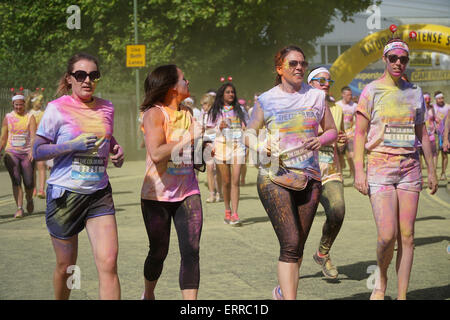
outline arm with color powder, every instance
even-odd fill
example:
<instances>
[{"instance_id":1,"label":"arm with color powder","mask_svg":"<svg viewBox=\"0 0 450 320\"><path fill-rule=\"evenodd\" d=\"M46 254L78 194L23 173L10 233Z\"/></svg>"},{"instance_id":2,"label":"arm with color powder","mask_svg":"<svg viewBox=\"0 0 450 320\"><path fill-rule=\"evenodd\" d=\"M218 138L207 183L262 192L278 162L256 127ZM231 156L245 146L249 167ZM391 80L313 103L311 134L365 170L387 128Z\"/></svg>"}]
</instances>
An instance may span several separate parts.
<instances>
[{"instance_id":1,"label":"arm with color powder","mask_svg":"<svg viewBox=\"0 0 450 320\"><path fill-rule=\"evenodd\" d=\"M28 128L30 136L30 145L33 146L36 134L37 125L35 117L32 115L30 118L29 126ZM28 157L30 161L33 161L32 147L30 150L28 154Z\"/></svg>"},{"instance_id":2,"label":"arm with color powder","mask_svg":"<svg viewBox=\"0 0 450 320\"><path fill-rule=\"evenodd\" d=\"M449 114L446 118L444 130L443 139L443 149L445 152L449 152L450 148L450 144L448 136L449 136L450 128L450 113Z\"/></svg>"},{"instance_id":3,"label":"arm with color powder","mask_svg":"<svg viewBox=\"0 0 450 320\"><path fill-rule=\"evenodd\" d=\"M7 122L6 117L5 117L2 123L0 141L0 153L3 151L6 146L8 138L8 126Z\"/></svg>"},{"instance_id":4,"label":"arm with color powder","mask_svg":"<svg viewBox=\"0 0 450 320\"><path fill-rule=\"evenodd\" d=\"M152 161L156 164L170 160L172 155L173 151L181 151L184 147L193 145L193 141L201 136L203 132L203 128L194 118L187 135L185 133L179 141L172 141L168 143L166 140L164 129L164 115L160 109L155 107L147 111L144 115L143 121L145 132L145 144L147 149L147 153L149 154Z\"/></svg>"},{"instance_id":5,"label":"arm with color powder","mask_svg":"<svg viewBox=\"0 0 450 320\"><path fill-rule=\"evenodd\" d=\"M367 176L364 170L364 146L368 129L369 124L369 120L361 113L357 112L356 118L356 122L354 142L354 156L355 176L354 185L357 190L366 196L368 193L368 189Z\"/></svg>"},{"instance_id":6,"label":"arm with color powder","mask_svg":"<svg viewBox=\"0 0 450 320\"><path fill-rule=\"evenodd\" d=\"M264 113L261 107L259 102L257 101L254 107L252 112L251 117L247 125L244 135L244 143L247 147L253 151L259 151L258 149L264 147L259 143L258 139L258 135L259 131L264 125ZM265 146L268 152L270 152L269 147Z\"/></svg>"},{"instance_id":7,"label":"arm with color powder","mask_svg":"<svg viewBox=\"0 0 450 320\"><path fill-rule=\"evenodd\" d=\"M329 108L325 107L324 115L320 123L323 132L320 136L316 137L312 137L305 140L305 148L312 151L319 150L321 146L325 146L330 145L336 142L338 136L336 126L333 117Z\"/></svg>"},{"instance_id":8,"label":"arm with color powder","mask_svg":"<svg viewBox=\"0 0 450 320\"><path fill-rule=\"evenodd\" d=\"M97 135L90 133L79 134L81 135L74 139L61 144L53 144L51 140L38 135L36 135L35 141L33 145L33 156L36 161L40 161L52 159L58 156L64 155L69 153L78 151L81 152L85 152L94 148L97 140Z\"/></svg>"},{"instance_id":9,"label":"arm with color powder","mask_svg":"<svg viewBox=\"0 0 450 320\"><path fill-rule=\"evenodd\" d=\"M424 156L427 167L428 175L428 186L431 191L430 193L433 194L437 191L438 186L436 172L433 160L430 141L429 140L428 133L426 127L424 123L420 124L415 124L415 133L417 137L421 143Z\"/></svg>"}]
</instances>

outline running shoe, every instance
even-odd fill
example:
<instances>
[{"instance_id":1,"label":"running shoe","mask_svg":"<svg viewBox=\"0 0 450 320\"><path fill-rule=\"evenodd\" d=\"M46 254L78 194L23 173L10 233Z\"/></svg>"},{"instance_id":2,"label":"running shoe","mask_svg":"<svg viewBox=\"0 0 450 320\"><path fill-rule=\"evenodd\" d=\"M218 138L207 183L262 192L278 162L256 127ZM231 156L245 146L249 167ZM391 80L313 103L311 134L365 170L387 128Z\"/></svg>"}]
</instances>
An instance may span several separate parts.
<instances>
[{"instance_id":1,"label":"running shoe","mask_svg":"<svg viewBox=\"0 0 450 320\"><path fill-rule=\"evenodd\" d=\"M14 214L14 218L22 218L24 214L23 209L20 207L18 207L16 213Z\"/></svg>"},{"instance_id":2,"label":"running shoe","mask_svg":"<svg viewBox=\"0 0 450 320\"><path fill-rule=\"evenodd\" d=\"M277 286L273 289L272 294L273 300L284 300L284 298L282 294L280 286L279 285Z\"/></svg>"},{"instance_id":3,"label":"running shoe","mask_svg":"<svg viewBox=\"0 0 450 320\"><path fill-rule=\"evenodd\" d=\"M226 224L230 224L231 220L231 210L225 210L225 214L224 223Z\"/></svg>"},{"instance_id":4,"label":"running shoe","mask_svg":"<svg viewBox=\"0 0 450 320\"><path fill-rule=\"evenodd\" d=\"M444 173L442 173L440 177L441 182L442 181L446 181L447 179L446 174Z\"/></svg>"},{"instance_id":5,"label":"running shoe","mask_svg":"<svg viewBox=\"0 0 450 320\"><path fill-rule=\"evenodd\" d=\"M223 200L219 193L217 192L215 196L215 202L219 202L223 201Z\"/></svg>"},{"instance_id":6,"label":"running shoe","mask_svg":"<svg viewBox=\"0 0 450 320\"><path fill-rule=\"evenodd\" d=\"M207 199L206 202L209 203L214 203L216 200L214 193L210 193L210 195Z\"/></svg>"},{"instance_id":7,"label":"running shoe","mask_svg":"<svg viewBox=\"0 0 450 320\"><path fill-rule=\"evenodd\" d=\"M313 260L318 264L322 266L322 271L323 275L327 278L333 279L337 278L338 274L338 270L337 269L331 262L330 256L328 253L326 256L322 257L319 256L316 251L313 256Z\"/></svg>"},{"instance_id":8,"label":"running shoe","mask_svg":"<svg viewBox=\"0 0 450 320\"><path fill-rule=\"evenodd\" d=\"M231 216L231 220L229 224L235 226L241 226L241 222L237 213L233 213Z\"/></svg>"}]
</instances>

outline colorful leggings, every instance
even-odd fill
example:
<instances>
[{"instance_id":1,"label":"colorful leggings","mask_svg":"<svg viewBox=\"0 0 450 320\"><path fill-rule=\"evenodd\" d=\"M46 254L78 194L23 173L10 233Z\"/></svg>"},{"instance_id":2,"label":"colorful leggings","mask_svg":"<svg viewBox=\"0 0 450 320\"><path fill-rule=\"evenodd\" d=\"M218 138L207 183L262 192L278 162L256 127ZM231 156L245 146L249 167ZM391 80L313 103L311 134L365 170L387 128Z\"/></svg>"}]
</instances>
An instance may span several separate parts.
<instances>
[{"instance_id":1,"label":"colorful leggings","mask_svg":"<svg viewBox=\"0 0 450 320\"><path fill-rule=\"evenodd\" d=\"M303 255L303 249L316 213L322 188L321 183L315 180L310 180L306 188L301 191L293 191L274 184L267 175L258 175L257 184L257 188L260 199L270 219L280 244L280 252L279 261L290 263L296 263Z\"/></svg>"},{"instance_id":2,"label":"colorful leggings","mask_svg":"<svg viewBox=\"0 0 450 320\"><path fill-rule=\"evenodd\" d=\"M320 241L319 252L322 254L328 254L331 247L339 232L343 222L345 213L345 207L343 187L343 183L339 181L329 181L322 186L322 193L320 198L320 202L325 209L326 221L323 227L321 240Z\"/></svg>"},{"instance_id":3,"label":"colorful leggings","mask_svg":"<svg viewBox=\"0 0 450 320\"><path fill-rule=\"evenodd\" d=\"M199 245L203 221L200 195L196 194L188 197L182 201L178 202L168 202L148 200L141 199L141 207L144 221L150 245L150 249L144 265L144 275L147 281L155 281L159 278L163 269L163 263L168 253L170 236L171 220L173 218L179 242L179 246L181 257L181 263L179 275L179 283L181 290L190 289L198 289L200 277L199 260Z\"/></svg>"},{"instance_id":4,"label":"colorful leggings","mask_svg":"<svg viewBox=\"0 0 450 320\"><path fill-rule=\"evenodd\" d=\"M9 173L13 186L21 186L22 180L22 176L25 188L26 189L33 189L35 185L34 176L34 167L35 163L34 161L30 161L27 154L17 154L5 153L4 160L5 166Z\"/></svg>"}]
</instances>

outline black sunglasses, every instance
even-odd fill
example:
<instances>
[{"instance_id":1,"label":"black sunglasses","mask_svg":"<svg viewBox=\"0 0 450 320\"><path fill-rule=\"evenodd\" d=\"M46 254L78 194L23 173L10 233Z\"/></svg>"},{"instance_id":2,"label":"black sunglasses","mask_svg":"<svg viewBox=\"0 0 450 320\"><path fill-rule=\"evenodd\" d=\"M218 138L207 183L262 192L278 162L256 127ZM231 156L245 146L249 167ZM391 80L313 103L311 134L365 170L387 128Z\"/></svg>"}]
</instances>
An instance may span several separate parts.
<instances>
[{"instance_id":1,"label":"black sunglasses","mask_svg":"<svg viewBox=\"0 0 450 320\"><path fill-rule=\"evenodd\" d=\"M304 61L290 60L288 63L290 68L295 68L300 64L301 67L303 68L307 68L309 64L307 63L309 62Z\"/></svg>"},{"instance_id":2,"label":"black sunglasses","mask_svg":"<svg viewBox=\"0 0 450 320\"><path fill-rule=\"evenodd\" d=\"M394 63L397 62L398 59L400 59L400 63L403 64L407 64L409 61L409 57L407 56L400 56L400 57L394 54L390 55L387 56L387 57L390 63Z\"/></svg>"},{"instance_id":3,"label":"black sunglasses","mask_svg":"<svg viewBox=\"0 0 450 320\"><path fill-rule=\"evenodd\" d=\"M87 77L89 76L90 81L98 81L100 78L100 72L98 71L92 71L92 72L88 74L87 72L79 70L72 73L70 73L76 80L78 82L84 82Z\"/></svg>"}]
</instances>

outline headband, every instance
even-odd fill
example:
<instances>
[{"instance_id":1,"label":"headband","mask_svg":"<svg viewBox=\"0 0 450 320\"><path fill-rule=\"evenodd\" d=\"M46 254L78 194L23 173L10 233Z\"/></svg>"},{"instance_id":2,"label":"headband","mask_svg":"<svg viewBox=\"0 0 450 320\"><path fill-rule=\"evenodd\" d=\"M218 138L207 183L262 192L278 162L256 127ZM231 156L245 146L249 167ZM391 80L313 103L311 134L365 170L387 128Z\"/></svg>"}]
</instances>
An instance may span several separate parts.
<instances>
[{"instance_id":1,"label":"headband","mask_svg":"<svg viewBox=\"0 0 450 320\"><path fill-rule=\"evenodd\" d=\"M192 103L193 105L194 101L192 98L189 97L184 100L182 101L185 103Z\"/></svg>"},{"instance_id":2,"label":"headband","mask_svg":"<svg viewBox=\"0 0 450 320\"><path fill-rule=\"evenodd\" d=\"M435 95L435 99L439 98L443 98L444 97L443 93L438 93L440 94Z\"/></svg>"},{"instance_id":3,"label":"headband","mask_svg":"<svg viewBox=\"0 0 450 320\"><path fill-rule=\"evenodd\" d=\"M318 74L324 72L330 74L329 70L324 67L319 67L319 68L312 70L309 75L307 81L308 79L308 83L310 83L312 79L313 78Z\"/></svg>"},{"instance_id":4,"label":"headband","mask_svg":"<svg viewBox=\"0 0 450 320\"><path fill-rule=\"evenodd\" d=\"M423 98L428 97L430 98L431 97L429 93L428 95L427 93L423 95L425 97Z\"/></svg>"},{"instance_id":5,"label":"headband","mask_svg":"<svg viewBox=\"0 0 450 320\"><path fill-rule=\"evenodd\" d=\"M400 49L406 51L409 55L409 49L406 43L398 41L394 42L392 42L387 44L384 48L383 55L386 55L387 52L391 50L398 49Z\"/></svg>"},{"instance_id":6,"label":"headband","mask_svg":"<svg viewBox=\"0 0 450 320\"><path fill-rule=\"evenodd\" d=\"M22 95L16 95L12 97L12 100L13 102L17 100L25 100L25 97Z\"/></svg>"}]
</instances>

